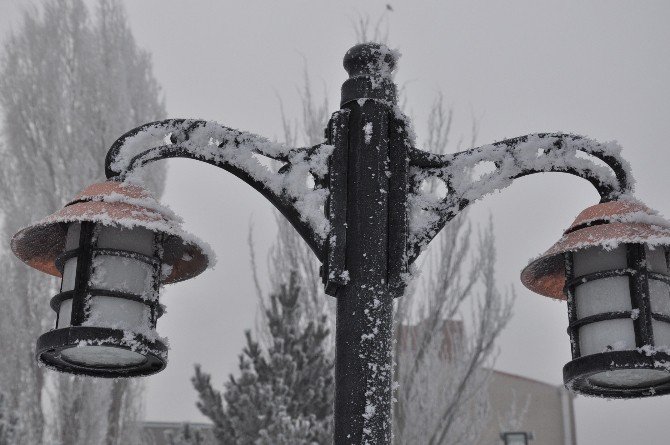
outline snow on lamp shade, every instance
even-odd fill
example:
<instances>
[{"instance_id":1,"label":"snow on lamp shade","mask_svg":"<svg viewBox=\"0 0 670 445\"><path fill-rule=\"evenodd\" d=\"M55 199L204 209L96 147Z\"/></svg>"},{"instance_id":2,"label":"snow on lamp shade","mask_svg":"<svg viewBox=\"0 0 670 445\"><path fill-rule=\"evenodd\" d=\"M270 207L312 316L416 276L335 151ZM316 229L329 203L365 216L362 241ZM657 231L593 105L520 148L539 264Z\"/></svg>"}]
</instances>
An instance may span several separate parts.
<instances>
[{"instance_id":1,"label":"snow on lamp shade","mask_svg":"<svg viewBox=\"0 0 670 445\"><path fill-rule=\"evenodd\" d=\"M14 253L27 264L46 273L61 277L60 292L51 299L51 306L55 313L54 329L41 335L37 341L36 356L40 363L63 372L100 377L128 377L154 374L163 369L167 362L167 346L156 332L156 324L163 311L159 301L159 286L195 277L205 269L209 261L202 243L181 231L178 219L140 187L114 181L90 185L61 210L22 230L13 237L11 246Z\"/></svg>"},{"instance_id":2,"label":"snow on lamp shade","mask_svg":"<svg viewBox=\"0 0 670 445\"><path fill-rule=\"evenodd\" d=\"M522 281L530 289L547 296L567 300L572 360L564 366L564 378L567 387L581 394L615 398L630 398L664 394L670 392L670 275L669 260L670 224L645 206L635 201L615 202L597 204L582 212L560 240L544 254L530 263L522 273Z\"/></svg>"}]
</instances>

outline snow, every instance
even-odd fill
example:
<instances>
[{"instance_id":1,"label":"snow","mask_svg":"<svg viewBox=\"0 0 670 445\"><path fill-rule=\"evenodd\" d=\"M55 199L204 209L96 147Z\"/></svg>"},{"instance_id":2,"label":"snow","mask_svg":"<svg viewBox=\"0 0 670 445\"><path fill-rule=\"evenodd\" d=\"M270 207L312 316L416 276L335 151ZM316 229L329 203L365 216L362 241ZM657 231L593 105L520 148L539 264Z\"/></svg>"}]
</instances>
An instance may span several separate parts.
<instances>
[{"instance_id":1,"label":"snow","mask_svg":"<svg viewBox=\"0 0 670 445\"><path fill-rule=\"evenodd\" d=\"M368 62L366 73L370 75L371 84L372 88L380 88L386 82L392 80L398 61L402 54L396 49L391 49L385 45L380 45L373 50L377 57Z\"/></svg>"},{"instance_id":2,"label":"snow","mask_svg":"<svg viewBox=\"0 0 670 445\"><path fill-rule=\"evenodd\" d=\"M394 71L401 56L400 50L396 49L392 49L385 45L380 45L379 49L380 55L377 62L375 66L375 73L378 73L380 77L387 78L392 78ZM383 63L388 56L390 56L392 63Z\"/></svg>"},{"instance_id":3,"label":"snow","mask_svg":"<svg viewBox=\"0 0 670 445\"><path fill-rule=\"evenodd\" d=\"M178 223L183 223L183 219L167 206L160 203L156 200L147 195L145 198L134 198L118 193L110 193L103 196L92 196L91 201L120 202L146 208L160 214L169 219ZM133 185L131 182L124 182L121 186L129 185Z\"/></svg>"},{"instance_id":4,"label":"snow","mask_svg":"<svg viewBox=\"0 0 670 445\"><path fill-rule=\"evenodd\" d=\"M362 414L363 420L363 432L362 443L376 443L378 424L390 422L384 409L392 398L393 372L393 361L390 347L388 351L378 346L387 342L392 344L390 326L386 325L384 319L385 306L382 302L388 302L388 290L383 279L379 284L362 286L366 291L365 297L364 319L365 327L361 336L359 350L366 353L359 356L367 361L365 401L366 401L365 410Z\"/></svg>"},{"instance_id":5,"label":"snow","mask_svg":"<svg viewBox=\"0 0 670 445\"><path fill-rule=\"evenodd\" d=\"M594 222L613 222L639 224L646 224L658 229L670 228L670 222L657 211L649 208L636 198L630 194L623 194L618 200L630 202L634 203L644 208L645 210L630 211L624 210L620 213L606 216L600 216L584 220L583 224L587 226Z\"/></svg>"},{"instance_id":6,"label":"snow","mask_svg":"<svg viewBox=\"0 0 670 445\"><path fill-rule=\"evenodd\" d=\"M374 415L376 411L376 407L375 405L368 402L366 405L365 410L365 414L364 412L363 416L366 420L372 418Z\"/></svg>"},{"instance_id":7,"label":"snow","mask_svg":"<svg viewBox=\"0 0 670 445\"><path fill-rule=\"evenodd\" d=\"M118 154L110 165L113 171L125 174L125 180L132 182L142 182L137 167L144 162L153 160L161 150L178 147L196 159L215 163L219 165L241 169L276 195L288 197L293 203L304 221L309 224L315 233L323 240L329 231L329 224L323 210L328 193L326 189L311 188L306 185L306 179L309 175L326 176L328 169L328 161L334 147L325 144L317 146L312 150L296 150L279 143L272 142L260 136L224 127L215 122L210 122L191 120L169 120L154 124L135 135L124 139ZM279 174L258 159L258 155L274 159L288 159L291 168ZM133 162L133 157L142 156Z\"/></svg>"},{"instance_id":8,"label":"snow","mask_svg":"<svg viewBox=\"0 0 670 445\"><path fill-rule=\"evenodd\" d=\"M369 144L371 140L373 131L373 125L370 121L363 126L364 135L364 139L366 144Z\"/></svg>"},{"instance_id":9,"label":"snow","mask_svg":"<svg viewBox=\"0 0 670 445\"><path fill-rule=\"evenodd\" d=\"M109 214L106 210L97 209L89 213L82 214L75 212L71 214L60 212L44 219L40 224L47 225L55 222L70 223L77 223L83 220L101 224L109 228L132 229L141 228L152 232L163 233L176 236L184 240L186 244L197 246L208 259L208 267L212 268L216 263L216 255L211 247L205 242L181 228L182 220L168 207L160 203L148 193L141 198L134 198L119 194L113 194L111 200L108 200L106 195L102 197L91 196L90 201L121 202L144 209L133 212L133 217L123 218Z\"/></svg>"},{"instance_id":10,"label":"snow","mask_svg":"<svg viewBox=\"0 0 670 445\"><path fill-rule=\"evenodd\" d=\"M546 135L535 134L516 141L513 146L502 144L489 144L464 152L439 157L442 167L436 168L411 167L411 174L418 185L427 178L438 178L449 181L447 185L449 192L445 199L419 188L409 196L410 220L410 242L419 243L421 248L435 235L435 228L444 215L458 213L461 202L470 203L486 195L500 190L510 185L515 177L525 172L546 172L569 169L596 177L601 184L619 192L622 199L632 199L633 180L629 164L620 156L621 148L617 142L601 142L581 137L556 134ZM583 153L610 156L618 160L629 181L630 190L620 190L619 182L611 170L598 162L582 157ZM484 174L478 178L472 178L472 168L482 162L494 162L497 167L494 171ZM642 218L642 215L633 215L627 218ZM660 223L662 219L652 218L656 223Z\"/></svg>"}]
</instances>

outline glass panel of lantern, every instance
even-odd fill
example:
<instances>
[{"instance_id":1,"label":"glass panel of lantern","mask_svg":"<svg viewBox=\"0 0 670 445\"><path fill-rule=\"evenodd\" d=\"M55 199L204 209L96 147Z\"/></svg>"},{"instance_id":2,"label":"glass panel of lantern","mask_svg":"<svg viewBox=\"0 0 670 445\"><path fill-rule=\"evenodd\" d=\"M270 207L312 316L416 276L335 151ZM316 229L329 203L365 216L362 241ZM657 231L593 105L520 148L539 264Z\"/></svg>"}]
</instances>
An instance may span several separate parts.
<instances>
[{"instance_id":1,"label":"glass panel of lantern","mask_svg":"<svg viewBox=\"0 0 670 445\"><path fill-rule=\"evenodd\" d=\"M69 224L67 233L65 251L56 262L62 271L61 292L52 299L52 306L57 313L56 329L72 326L85 326L116 329L146 336L153 336L160 310L158 296L162 252L160 235L145 228L135 227L128 229L112 226L85 222ZM61 356L67 361L86 366L124 366L141 363L146 359L143 355L128 349L91 345L64 349Z\"/></svg>"},{"instance_id":2,"label":"glass panel of lantern","mask_svg":"<svg viewBox=\"0 0 670 445\"><path fill-rule=\"evenodd\" d=\"M591 247L566 254L567 285L571 338L573 345L573 359L609 351L629 351L648 346L658 349L670 349L670 282L667 250L662 247L653 248L642 244L624 244L609 250L600 247ZM669 379L668 373L662 370L646 369L620 369L595 374L588 379L596 385L609 387L654 385Z\"/></svg>"}]
</instances>

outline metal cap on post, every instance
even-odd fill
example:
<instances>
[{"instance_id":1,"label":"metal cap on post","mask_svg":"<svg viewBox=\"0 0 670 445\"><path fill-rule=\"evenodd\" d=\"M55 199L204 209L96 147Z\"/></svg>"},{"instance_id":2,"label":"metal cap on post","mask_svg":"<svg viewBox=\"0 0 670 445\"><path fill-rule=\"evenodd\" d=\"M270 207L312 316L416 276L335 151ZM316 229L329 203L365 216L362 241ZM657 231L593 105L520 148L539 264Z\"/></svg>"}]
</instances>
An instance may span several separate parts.
<instances>
[{"instance_id":1,"label":"metal cap on post","mask_svg":"<svg viewBox=\"0 0 670 445\"><path fill-rule=\"evenodd\" d=\"M343 83L342 88L341 107L354 100L365 99L379 99L395 104L397 100L396 87L392 80L392 74L395 69L399 53L390 49L385 45L374 43L363 43L355 46L348 50L343 61L343 65L350 78Z\"/></svg>"}]
</instances>

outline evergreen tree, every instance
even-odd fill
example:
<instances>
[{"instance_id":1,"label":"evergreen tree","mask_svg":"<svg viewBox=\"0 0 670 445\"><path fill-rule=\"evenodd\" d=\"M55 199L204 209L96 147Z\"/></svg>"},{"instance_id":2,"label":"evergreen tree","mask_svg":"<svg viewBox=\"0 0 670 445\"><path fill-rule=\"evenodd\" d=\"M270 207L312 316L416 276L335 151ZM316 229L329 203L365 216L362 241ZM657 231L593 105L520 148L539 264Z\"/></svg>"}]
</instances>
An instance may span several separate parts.
<instances>
[{"instance_id":1,"label":"evergreen tree","mask_svg":"<svg viewBox=\"0 0 670 445\"><path fill-rule=\"evenodd\" d=\"M269 347L265 348L254 339L250 332L246 331L246 345L239 359L239 377L231 376L222 393L213 388L210 375L204 372L197 365L192 382L199 395L198 409L214 423L214 433L219 443L245 445L250 444L263 445L328 443L331 439L334 386L333 361L325 352L324 343L329 334L325 316L311 321L303 320L298 299L301 292L295 274L291 274L287 283L280 285L275 294L271 295L265 315L271 338Z\"/></svg>"},{"instance_id":2,"label":"evergreen tree","mask_svg":"<svg viewBox=\"0 0 670 445\"><path fill-rule=\"evenodd\" d=\"M0 445L12 445L16 442L14 441L15 433L17 420L15 415L10 408L6 397L2 394L0 394Z\"/></svg>"}]
</instances>

